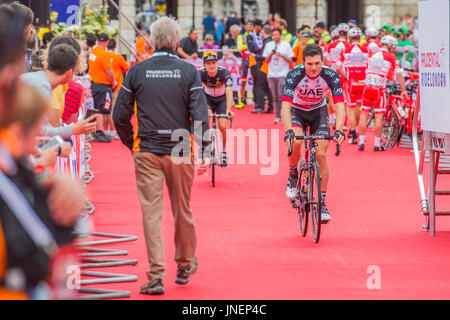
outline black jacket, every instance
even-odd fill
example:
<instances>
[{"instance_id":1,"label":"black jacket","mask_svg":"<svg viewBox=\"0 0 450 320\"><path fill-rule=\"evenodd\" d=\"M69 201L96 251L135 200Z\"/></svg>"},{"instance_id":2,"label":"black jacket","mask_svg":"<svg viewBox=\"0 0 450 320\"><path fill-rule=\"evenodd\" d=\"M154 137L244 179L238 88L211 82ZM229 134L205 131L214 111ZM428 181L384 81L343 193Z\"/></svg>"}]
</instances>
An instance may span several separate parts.
<instances>
[{"instance_id":1,"label":"black jacket","mask_svg":"<svg viewBox=\"0 0 450 320\"><path fill-rule=\"evenodd\" d=\"M131 68L126 77L119 93L113 116L117 132L122 142L131 150L138 152L150 152L160 155L170 155L175 146L191 150L190 133L194 133L193 125L195 121L196 142L202 147L202 152L208 145L209 141L200 139L209 128L207 105L199 75L195 66L180 59L171 51L158 51L149 59L137 64ZM178 129L183 129L189 136L172 142L172 132ZM137 124L134 131L130 120L134 113L137 120ZM176 155L188 155L184 153Z\"/></svg>"}]
</instances>

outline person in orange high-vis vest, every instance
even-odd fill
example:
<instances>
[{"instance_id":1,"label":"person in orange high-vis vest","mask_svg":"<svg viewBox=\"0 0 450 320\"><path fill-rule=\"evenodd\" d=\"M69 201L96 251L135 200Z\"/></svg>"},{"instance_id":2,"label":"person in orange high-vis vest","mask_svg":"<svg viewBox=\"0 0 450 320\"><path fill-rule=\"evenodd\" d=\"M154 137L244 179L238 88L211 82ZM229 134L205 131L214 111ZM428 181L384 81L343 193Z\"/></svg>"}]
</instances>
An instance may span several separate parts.
<instances>
[{"instance_id":1,"label":"person in orange high-vis vest","mask_svg":"<svg viewBox=\"0 0 450 320\"><path fill-rule=\"evenodd\" d=\"M139 36L136 42L136 49L138 53L139 57L139 61L143 61L149 58L153 55L154 51L154 49L150 46L149 41L149 33L148 33L143 37L144 36Z\"/></svg>"},{"instance_id":2,"label":"person in orange high-vis vest","mask_svg":"<svg viewBox=\"0 0 450 320\"><path fill-rule=\"evenodd\" d=\"M308 43L312 35L308 32L302 32L300 35L300 41L298 41L297 45L293 47L294 57L294 62L295 66L302 65L303 63L303 49Z\"/></svg>"},{"instance_id":3,"label":"person in orange high-vis vest","mask_svg":"<svg viewBox=\"0 0 450 320\"><path fill-rule=\"evenodd\" d=\"M123 56L123 55L116 53L115 51L117 47L117 43L114 39L110 39L108 46L109 53L111 57L112 68L114 73L115 81L117 82L117 86L115 90L113 90L112 97L112 113L114 110L115 104L124 79L124 75L129 71L129 65ZM118 140L119 138L115 130L114 124L110 123L109 129L105 127L105 134L110 136L114 139Z\"/></svg>"}]
</instances>

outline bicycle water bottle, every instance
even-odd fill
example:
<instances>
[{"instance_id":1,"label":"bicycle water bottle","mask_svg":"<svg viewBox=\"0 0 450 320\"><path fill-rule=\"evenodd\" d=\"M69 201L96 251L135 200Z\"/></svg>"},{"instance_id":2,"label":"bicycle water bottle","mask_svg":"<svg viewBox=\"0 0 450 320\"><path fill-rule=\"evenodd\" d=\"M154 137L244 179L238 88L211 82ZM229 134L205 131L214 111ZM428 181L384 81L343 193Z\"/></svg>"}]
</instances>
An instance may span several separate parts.
<instances>
[{"instance_id":1,"label":"bicycle water bottle","mask_svg":"<svg viewBox=\"0 0 450 320\"><path fill-rule=\"evenodd\" d=\"M304 192L307 193L308 193L308 182L309 174L306 170L303 180L303 183L302 183L304 187Z\"/></svg>"},{"instance_id":2,"label":"bicycle water bottle","mask_svg":"<svg viewBox=\"0 0 450 320\"><path fill-rule=\"evenodd\" d=\"M405 118L406 114L406 113L403 107L399 105L398 106L398 110L402 118Z\"/></svg>"}]
</instances>

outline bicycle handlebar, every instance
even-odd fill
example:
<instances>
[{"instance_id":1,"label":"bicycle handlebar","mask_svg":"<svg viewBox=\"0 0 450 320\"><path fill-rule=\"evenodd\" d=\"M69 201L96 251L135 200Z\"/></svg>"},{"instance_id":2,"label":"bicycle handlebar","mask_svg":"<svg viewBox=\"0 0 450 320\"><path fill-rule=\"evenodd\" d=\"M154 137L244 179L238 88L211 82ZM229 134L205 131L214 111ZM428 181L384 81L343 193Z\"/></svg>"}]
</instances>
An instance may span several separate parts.
<instances>
[{"instance_id":1,"label":"bicycle handlebar","mask_svg":"<svg viewBox=\"0 0 450 320\"><path fill-rule=\"evenodd\" d=\"M333 140L334 138L334 136L326 135L314 135L312 136L295 136L295 139L293 138L290 139L290 145L288 149L288 156L290 157L292 154L293 144L294 140L305 140L309 141L314 140ZM339 156L342 150L342 146L338 144L336 144L336 149L335 156Z\"/></svg>"},{"instance_id":2,"label":"bicycle handlebar","mask_svg":"<svg viewBox=\"0 0 450 320\"><path fill-rule=\"evenodd\" d=\"M209 117L211 118L222 119L220 118L225 119L226 119L230 121L230 127L232 127L232 117L228 114L229 115L225 114L210 114Z\"/></svg>"}]
</instances>

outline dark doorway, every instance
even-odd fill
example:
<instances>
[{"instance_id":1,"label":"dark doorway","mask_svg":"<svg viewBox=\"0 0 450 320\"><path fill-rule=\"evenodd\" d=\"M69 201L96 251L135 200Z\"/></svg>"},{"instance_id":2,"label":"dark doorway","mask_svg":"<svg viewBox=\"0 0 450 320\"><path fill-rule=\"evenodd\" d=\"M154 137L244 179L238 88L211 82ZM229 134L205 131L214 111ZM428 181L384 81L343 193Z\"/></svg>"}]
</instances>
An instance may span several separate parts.
<instances>
[{"instance_id":1,"label":"dark doorway","mask_svg":"<svg viewBox=\"0 0 450 320\"><path fill-rule=\"evenodd\" d=\"M177 17L177 0L166 0L167 8L167 13L166 11L167 16Z\"/></svg>"},{"instance_id":2,"label":"dark doorway","mask_svg":"<svg viewBox=\"0 0 450 320\"><path fill-rule=\"evenodd\" d=\"M362 1L356 0L327 0L328 10L328 16L327 27L338 24L342 22L346 22L350 19L355 19L359 25L362 23Z\"/></svg>"},{"instance_id":3,"label":"dark doorway","mask_svg":"<svg viewBox=\"0 0 450 320\"><path fill-rule=\"evenodd\" d=\"M297 0L287 0L283 1L273 0L269 0L269 13L280 13L280 16L287 21L288 25L288 31L295 35L296 31L296 22ZM268 18L263 18L264 21Z\"/></svg>"}]
</instances>

